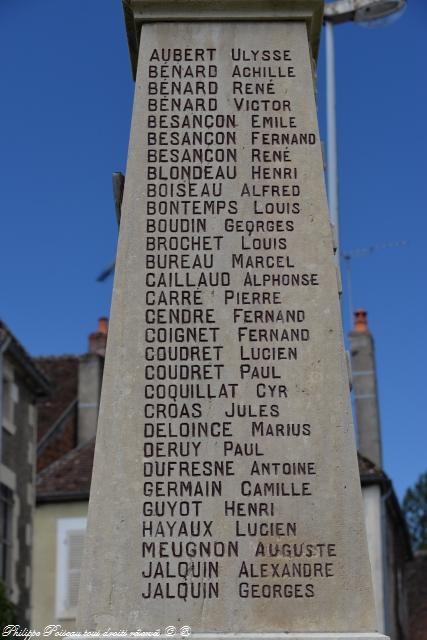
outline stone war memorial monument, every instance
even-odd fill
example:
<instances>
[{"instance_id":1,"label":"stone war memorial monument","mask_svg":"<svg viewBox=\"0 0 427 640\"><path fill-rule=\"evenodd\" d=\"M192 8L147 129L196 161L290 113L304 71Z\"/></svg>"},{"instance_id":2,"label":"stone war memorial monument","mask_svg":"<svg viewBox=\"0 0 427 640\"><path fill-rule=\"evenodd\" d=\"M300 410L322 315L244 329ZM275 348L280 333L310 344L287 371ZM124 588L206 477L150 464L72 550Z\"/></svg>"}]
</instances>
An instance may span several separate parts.
<instances>
[{"instance_id":1,"label":"stone war memorial monument","mask_svg":"<svg viewBox=\"0 0 427 640\"><path fill-rule=\"evenodd\" d=\"M123 4L136 86L109 333L80 594L78 630L165 632L166 627L189 628L195 638L378 640L375 612L349 397L349 383L340 319L339 288L331 227L329 223L315 101L315 66L322 19L323 0L128 0Z\"/></svg>"}]
</instances>

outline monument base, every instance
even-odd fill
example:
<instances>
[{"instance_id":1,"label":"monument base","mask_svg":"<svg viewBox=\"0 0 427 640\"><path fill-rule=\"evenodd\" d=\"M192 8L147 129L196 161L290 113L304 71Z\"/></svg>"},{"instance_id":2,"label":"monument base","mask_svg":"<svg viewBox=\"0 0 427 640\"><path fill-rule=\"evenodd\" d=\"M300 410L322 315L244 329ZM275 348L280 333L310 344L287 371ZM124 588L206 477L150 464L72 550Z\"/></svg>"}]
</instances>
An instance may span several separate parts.
<instances>
[{"instance_id":1,"label":"monument base","mask_svg":"<svg viewBox=\"0 0 427 640\"><path fill-rule=\"evenodd\" d=\"M200 633L192 634L187 631L188 627L184 627L183 630L177 629L175 633L163 634L157 634L156 630L149 632L145 630L140 630L126 634L118 632L112 632L111 635L107 632L94 632L93 636L87 631L81 635L73 634L73 640L88 640L101 637L106 640L116 640L118 637L121 640L134 640L140 638L154 637L163 640L171 640L171 638L188 638L192 640L390 640L389 637L379 633L371 632L363 632L359 633L355 632L314 632L302 633L298 632L288 633L217 633Z\"/></svg>"},{"instance_id":2,"label":"monument base","mask_svg":"<svg viewBox=\"0 0 427 640\"><path fill-rule=\"evenodd\" d=\"M212 634L208 633L194 634L190 636L192 640L390 640L388 637L378 633L357 633L316 632L306 633L294 632L288 633L264 633L260 634L252 633L242 633ZM165 639L169 636L160 636Z\"/></svg>"},{"instance_id":3,"label":"monument base","mask_svg":"<svg viewBox=\"0 0 427 640\"><path fill-rule=\"evenodd\" d=\"M305 633L297 632L286 633L265 633L259 634L245 633L209 634L211 633L191 634L191 640L391 640L387 636L373 632L366 633L366 632L359 633L355 632L350 633L344 632L311 632ZM167 638L167 636L162 636L162 638Z\"/></svg>"}]
</instances>

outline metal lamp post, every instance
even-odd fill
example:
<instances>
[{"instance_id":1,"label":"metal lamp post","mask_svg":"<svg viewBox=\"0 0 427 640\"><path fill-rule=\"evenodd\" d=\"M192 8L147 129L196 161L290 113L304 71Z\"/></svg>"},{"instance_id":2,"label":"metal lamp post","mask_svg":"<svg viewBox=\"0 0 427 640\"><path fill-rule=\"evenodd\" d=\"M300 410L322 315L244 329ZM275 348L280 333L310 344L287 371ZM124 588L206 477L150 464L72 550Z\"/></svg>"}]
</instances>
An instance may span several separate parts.
<instances>
[{"instance_id":1,"label":"metal lamp post","mask_svg":"<svg viewBox=\"0 0 427 640\"><path fill-rule=\"evenodd\" d=\"M339 256L339 211L336 121L335 70L334 34L333 29L335 25L351 21L374 26L376 23L402 12L406 5L406 0L336 0L332 2L325 3L324 16L326 35L326 82L327 104L327 187L331 221L336 230L337 248L337 256Z\"/></svg>"}]
</instances>

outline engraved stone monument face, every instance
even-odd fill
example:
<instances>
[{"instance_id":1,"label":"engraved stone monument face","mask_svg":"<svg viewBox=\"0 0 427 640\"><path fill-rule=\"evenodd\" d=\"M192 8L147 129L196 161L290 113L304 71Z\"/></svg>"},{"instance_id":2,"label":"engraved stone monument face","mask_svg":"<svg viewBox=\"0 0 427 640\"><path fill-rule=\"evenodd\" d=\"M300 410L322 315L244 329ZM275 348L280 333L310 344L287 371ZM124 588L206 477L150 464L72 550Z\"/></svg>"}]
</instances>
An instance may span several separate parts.
<instances>
[{"instance_id":1,"label":"engraved stone monument face","mask_svg":"<svg viewBox=\"0 0 427 640\"><path fill-rule=\"evenodd\" d=\"M337 276L324 186L322 156L317 123L312 58L322 1L312 0L254 3L128 2L136 40L140 42L131 136L89 514L89 526L80 593L80 629L164 630L168 625L225 638L229 633L308 638L375 638L376 623L349 398L349 384L342 337Z\"/></svg>"}]
</instances>

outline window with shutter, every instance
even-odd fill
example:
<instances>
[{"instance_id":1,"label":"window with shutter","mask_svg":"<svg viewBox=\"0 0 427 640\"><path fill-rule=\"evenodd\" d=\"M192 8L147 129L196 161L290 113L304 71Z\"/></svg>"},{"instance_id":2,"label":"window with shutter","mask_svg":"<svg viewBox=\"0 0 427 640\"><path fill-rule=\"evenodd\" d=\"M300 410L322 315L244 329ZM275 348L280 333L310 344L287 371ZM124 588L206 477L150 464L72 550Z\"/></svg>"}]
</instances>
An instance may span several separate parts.
<instances>
[{"instance_id":1,"label":"window with shutter","mask_svg":"<svg viewBox=\"0 0 427 640\"><path fill-rule=\"evenodd\" d=\"M4 377L2 381L2 426L8 430L13 432L12 426L14 419L14 410L13 389L14 385L12 381L8 378Z\"/></svg>"},{"instance_id":2,"label":"window with shutter","mask_svg":"<svg viewBox=\"0 0 427 640\"><path fill-rule=\"evenodd\" d=\"M86 527L86 518L62 518L57 521L57 572L56 605L56 617L59 619L66 619L75 618L76 614L81 565L82 561L85 531Z\"/></svg>"}]
</instances>

